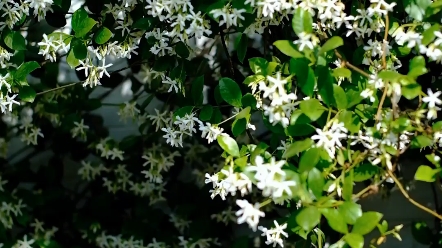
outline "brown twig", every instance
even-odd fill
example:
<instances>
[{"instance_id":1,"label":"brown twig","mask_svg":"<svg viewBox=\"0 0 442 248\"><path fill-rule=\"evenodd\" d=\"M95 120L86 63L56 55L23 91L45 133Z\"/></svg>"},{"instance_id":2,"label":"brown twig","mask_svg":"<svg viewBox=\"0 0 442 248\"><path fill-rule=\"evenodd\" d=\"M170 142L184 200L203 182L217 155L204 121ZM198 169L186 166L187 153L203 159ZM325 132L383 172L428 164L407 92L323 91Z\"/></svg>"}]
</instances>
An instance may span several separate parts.
<instances>
[{"instance_id":1,"label":"brown twig","mask_svg":"<svg viewBox=\"0 0 442 248\"><path fill-rule=\"evenodd\" d=\"M382 58L382 69L386 69L387 65L386 58L386 49L388 42L387 37L388 39L389 25L389 19L388 15L389 14L385 15L385 28L383 40L383 44L382 51L383 49Z\"/></svg>"},{"instance_id":2,"label":"brown twig","mask_svg":"<svg viewBox=\"0 0 442 248\"><path fill-rule=\"evenodd\" d=\"M442 220L442 215L438 214L436 211L432 210L417 202L409 196L408 192L405 190L403 186L396 177L390 170L386 170L389 175L394 181L396 185L407 200L411 202L412 204L426 212L441 220Z\"/></svg>"},{"instance_id":3,"label":"brown twig","mask_svg":"<svg viewBox=\"0 0 442 248\"><path fill-rule=\"evenodd\" d=\"M334 50L335 54L341 61L342 65L347 67L355 71L368 78L371 76L366 72L359 68L353 65L349 62L344 59L340 53L336 50Z\"/></svg>"},{"instance_id":4,"label":"brown twig","mask_svg":"<svg viewBox=\"0 0 442 248\"><path fill-rule=\"evenodd\" d=\"M384 91L379 103L379 104L376 115L376 123L378 123L380 121L381 117L381 113L384 102L386 98L387 93L387 89L384 89Z\"/></svg>"}]
</instances>

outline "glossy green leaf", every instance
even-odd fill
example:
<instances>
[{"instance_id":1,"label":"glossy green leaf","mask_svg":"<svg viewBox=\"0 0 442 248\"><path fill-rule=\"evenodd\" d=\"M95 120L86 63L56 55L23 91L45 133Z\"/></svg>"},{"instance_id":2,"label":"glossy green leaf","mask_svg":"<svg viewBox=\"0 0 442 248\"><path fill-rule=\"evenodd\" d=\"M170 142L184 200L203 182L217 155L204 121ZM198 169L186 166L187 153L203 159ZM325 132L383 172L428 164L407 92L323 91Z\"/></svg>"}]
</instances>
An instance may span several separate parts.
<instances>
[{"instance_id":1,"label":"glossy green leaf","mask_svg":"<svg viewBox=\"0 0 442 248\"><path fill-rule=\"evenodd\" d=\"M96 32L94 36L94 39L97 44L104 44L112 37L113 33L107 28L103 26L104 27L100 27Z\"/></svg>"},{"instance_id":2,"label":"glossy green leaf","mask_svg":"<svg viewBox=\"0 0 442 248\"><path fill-rule=\"evenodd\" d=\"M232 127L232 134L236 137L237 137L242 134L246 130L247 124L247 120L244 118L240 118L242 119L237 119L233 122Z\"/></svg>"},{"instance_id":3,"label":"glossy green leaf","mask_svg":"<svg viewBox=\"0 0 442 248\"><path fill-rule=\"evenodd\" d=\"M356 182L362 182L366 180L370 179L375 175L379 173L380 168L377 166L373 166L372 164L366 163L356 167L354 170L354 176L353 180Z\"/></svg>"},{"instance_id":4,"label":"glossy green leaf","mask_svg":"<svg viewBox=\"0 0 442 248\"><path fill-rule=\"evenodd\" d=\"M88 53L87 48L83 41L77 38L73 38L71 41L71 47L74 55L76 59L80 60L84 60L87 56Z\"/></svg>"},{"instance_id":5,"label":"glossy green leaf","mask_svg":"<svg viewBox=\"0 0 442 248\"><path fill-rule=\"evenodd\" d=\"M433 140L430 138L426 136L422 135L418 135L418 136L413 137L411 141L411 147L414 148L422 148L430 146L433 144Z\"/></svg>"},{"instance_id":6,"label":"glossy green leaf","mask_svg":"<svg viewBox=\"0 0 442 248\"><path fill-rule=\"evenodd\" d=\"M39 68L40 68L40 66L37 62L33 61L29 61L31 62L26 62L21 65L17 70L14 75L14 79L20 81L25 80L28 75L35 70Z\"/></svg>"},{"instance_id":7,"label":"glossy green leaf","mask_svg":"<svg viewBox=\"0 0 442 248\"><path fill-rule=\"evenodd\" d=\"M426 9L432 4L431 0L402 0L405 11L408 15L409 16L417 21L422 21L424 18Z\"/></svg>"},{"instance_id":8,"label":"glossy green leaf","mask_svg":"<svg viewBox=\"0 0 442 248\"><path fill-rule=\"evenodd\" d=\"M71 48L66 59L69 66L73 69L79 65L80 65L80 64L79 60L75 57L74 50Z\"/></svg>"},{"instance_id":9,"label":"glossy green leaf","mask_svg":"<svg viewBox=\"0 0 442 248\"><path fill-rule=\"evenodd\" d=\"M351 78L351 71L349 69L345 68L337 68L332 71L332 75L335 77L340 77Z\"/></svg>"},{"instance_id":10,"label":"glossy green leaf","mask_svg":"<svg viewBox=\"0 0 442 248\"><path fill-rule=\"evenodd\" d=\"M241 103L242 97L241 90L237 83L231 79L229 78L221 78L219 82L219 86L220 94L223 100L227 102L229 104L236 107L241 107L242 105L242 101Z\"/></svg>"},{"instance_id":11,"label":"glossy green leaf","mask_svg":"<svg viewBox=\"0 0 442 248\"><path fill-rule=\"evenodd\" d=\"M308 182L308 187L318 199L319 198L322 196L323 189L325 184L325 180L320 170L316 168L312 168L309 172L308 175L307 184Z\"/></svg>"},{"instance_id":12,"label":"glossy green leaf","mask_svg":"<svg viewBox=\"0 0 442 248\"><path fill-rule=\"evenodd\" d=\"M72 28L75 32L76 37L82 37L86 35L95 25L97 23L94 19L90 18L88 14L84 8L80 8L74 12L71 22Z\"/></svg>"},{"instance_id":13,"label":"glossy green leaf","mask_svg":"<svg viewBox=\"0 0 442 248\"><path fill-rule=\"evenodd\" d=\"M30 86L23 86L25 87L21 87L19 91L19 98L23 101L32 103L34 100L36 96L36 93L34 89Z\"/></svg>"},{"instance_id":14,"label":"glossy green leaf","mask_svg":"<svg viewBox=\"0 0 442 248\"><path fill-rule=\"evenodd\" d=\"M175 51L180 57L184 58L188 58L190 54L189 50L185 44L181 41L179 42L175 45Z\"/></svg>"},{"instance_id":15,"label":"glossy green leaf","mask_svg":"<svg viewBox=\"0 0 442 248\"><path fill-rule=\"evenodd\" d=\"M353 233L359 234L361 235L365 235L371 232L377 225L382 218L384 216L380 213L376 212L364 212L361 217L357 219L353 227L352 232Z\"/></svg>"},{"instance_id":16,"label":"glossy green leaf","mask_svg":"<svg viewBox=\"0 0 442 248\"><path fill-rule=\"evenodd\" d=\"M205 105L201 110L199 115L199 119L202 121L207 121L211 119L213 111L213 107L210 105Z\"/></svg>"},{"instance_id":17,"label":"glossy green leaf","mask_svg":"<svg viewBox=\"0 0 442 248\"><path fill-rule=\"evenodd\" d=\"M433 238L432 231L424 221L414 221L412 224L411 228L411 232L414 239L421 244L426 245L430 245L432 242Z\"/></svg>"},{"instance_id":18,"label":"glossy green leaf","mask_svg":"<svg viewBox=\"0 0 442 248\"><path fill-rule=\"evenodd\" d=\"M334 100L336 103L336 107L341 110L342 109L346 109L348 104L346 94L342 87L339 86L335 84L334 86L333 84L333 92Z\"/></svg>"},{"instance_id":19,"label":"glossy green leaf","mask_svg":"<svg viewBox=\"0 0 442 248\"><path fill-rule=\"evenodd\" d=\"M284 54L290 57L295 58L300 58L304 57L297 49L295 45L294 46L293 41L285 40L277 40L279 41L275 41L273 44L276 48Z\"/></svg>"},{"instance_id":20,"label":"glossy green leaf","mask_svg":"<svg viewBox=\"0 0 442 248\"><path fill-rule=\"evenodd\" d=\"M421 86L421 85L416 83L414 84L410 84L403 86L402 85L401 91L403 96L409 100L415 99L415 98L419 96L422 91Z\"/></svg>"},{"instance_id":21,"label":"glossy green leaf","mask_svg":"<svg viewBox=\"0 0 442 248\"><path fill-rule=\"evenodd\" d=\"M347 224L344 219L344 218L341 214L337 209L329 208L324 208L320 210L322 211L321 212L325 217L330 227L334 230L338 232L343 234L348 233L348 228Z\"/></svg>"},{"instance_id":22,"label":"glossy green leaf","mask_svg":"<svg viewBox=\"0 0 442 248\"><path fill-rule=\"evenodd\" d=\"M250 107L252 109L256 109L257 101L255 97L252 94L248 93L243 96L241 101L243 106L246 107Z\"/></svg>"},{"instance_id":23,"label":"glossy green leaf","mask_svg":"<svg viewBox=\"0 0 442 248\"><path fill-rule=\"evenodd\" d=\"M309 171L316 166L316 165L319 161L320 157L320 150L321 149L313 147L315 148L311 148L305 152L304 153L301 157L299 163L299 172L301 173L307 171Z\"/></svg>"},{"instance_id":24,"label":"glossy green leaf","mask_svg":"<svg viewBox=\"0 0 442 248\"><path fill-rule=\"evenodd\" d=\"M363 248L364 246L364 238L362 235L355 233L349 233L344 236L344 238L345 242L352 248Z\"/></svg>"},{"instance_id":25,"label":"glossy green leaf","mask_svg":"<svg viewBox=\"0 0 442 248\"><path fill-rule=\"evenodd\" d=\"M360 205L352 201L348 201L339 206L338 210L344 218L345 222L351 225L353 225L357 222L355 221L362 216L362 210Z\"/></svg>"},{"instance_id":26,"label":"glossy green leaf","mask_svg":"<svg viewBox=\"0 0 442 248\"><path fill-rule=\"evenodd\" d=\"M321 214L317 208L313 206L309 206L301 210L296 217L296 223L300 226L306 231L310 231L319 224L320 220Z\"/></svg>"},{"instance_id":27,"label":"glossy green leaf","mask_svg":"<svg viewBox=\"0 0 442 248\"><path fill-rule=\"evenodd\" d=\"M26 45L26 41L19 31L10 31L5 35L4 39L4 43L10 48L14 50L22 51L23 50L27 50Z\"/></svg>"},{"instance_id":28,"label":"glossy green leaf","mask_svg":"<svg viewBox=\"0 0 442 248\"><path fill-rule=\"evenodd\" d=\"M337 36L333 36L325 42L325 43L321 48L318 53L320 55L321 55L329 51L337 48L338 47L342 46L344 43L342 38Z\"/></svg>"},{"instance_id":29,"label":"glossy green leaf","mask_svg":"<svg viewBox=\"0 0 442 248\"><path fill-rule=\"evenodd\" d=\"M225 135L221 135L217 137L218 144L222 147L221 148L229 154L235 157L240 157L240 154L238 145L236 141L232 138L228 136Z\"/></svg>"},{"instance_id":30,"label":"glossy green leaf","mask_svg":"<svg viewBox=\"0 0 442 248\"><path fill-rule=\"evenodd\" d=\"M311 15L308 11L303 8L297 8L294 13L293 15L292 24L293 31L299 36L302 32L309 34L313 32L313 20Z\"/></svg>"},{"instance_id":31,"label":"glossy green leaf","mask_svg":"<svg viewBox=\"0 0 442 248\"><path fill-rule=\"evenodd\" d=\"M300 106L300 108L305 115L309 117L311 121L315 121L324 113L325 109L319 101L320 100L314 99L311 99L307 100L301 101Z\"/></svg>"},{"instance_id":32,"label":"glossy green leaf","mask_svg":"<svg viewBox=\"0 0 442 248\"><path fill-rule=\"evenodd\" d=\"M310 138L307 138L307 139L300 141L295 141L294 143L290 144L286 151L285 152L282 157L285 158L289 158L299 154L300 153L310 148L311 148L314 143Z\"/></svg>"}]
</instances>

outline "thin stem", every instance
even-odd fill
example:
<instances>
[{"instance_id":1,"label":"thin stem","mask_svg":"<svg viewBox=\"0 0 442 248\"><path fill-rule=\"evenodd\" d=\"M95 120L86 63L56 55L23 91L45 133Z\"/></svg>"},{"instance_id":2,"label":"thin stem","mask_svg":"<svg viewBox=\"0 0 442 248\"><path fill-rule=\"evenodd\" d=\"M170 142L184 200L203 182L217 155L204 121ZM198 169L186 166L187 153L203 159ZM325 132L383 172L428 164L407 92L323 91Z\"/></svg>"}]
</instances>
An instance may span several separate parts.
<instances>
[{"instance_id":1,"label":"thin stem","mask_svg":"<svg viewBox=\"0 0 442 248\"><path fill-rule=\"evenodd\" d=\"M355 71L368 78L371 76L366 72L359 68L353 65L349 62L344 59L340 53L336 50L333 51L335 51L335 55L342 61L342 65L347 67Z\"/></svg>"},{"instance_id":2,"label":"thin stem","mask_svg":"<svg viewBox=\"0 0 442 248\"><path fill-rule=\"evenodd\" d=\"M442 220L442 215L439 215L436 211L432 210L417 202L409 196L408 192L405 190L403 186L396 177L390 170L386 170L389 175L394 181L396 185L407 200L409 200L412 204L426 212L441 220Z\"/></svg>"},{"instance_id":3,"label":"thin stem","mask_svg":"<svg viewBox=\"0 0 442 248\"><path fill-rule=\"evenodd\" d=\"M260 209L261 208L269 204L270 202L271 204L271 199L268 199L263 202L259 204Z\"/></svg>"},{"instance_id":4,"label":"thin stem","mask_svg":"<svg viewBox=\"0 0 442 248\"><path fill-rule=\"evenodd\" d=\"M55 88L40 92L36 93L36 95L41 95L51 92L66 88L82 83L84 81L79 81L81 82L77 82L65 85Z\"/></svg>"},{"instance_id":5,"label":"thin stem","mask_svg":"<svg viewBox=\"0 0 442 248\"><path fill-rule=\"evenodd\" d=\"M376 119L376 123L378 123L380 121L381 117L381 113L382 109L387 93L387 89L384 89L384 91L379 103L378 109L377 110Z\"/></svg>"},{"instance_id":6,"label":"thin stem","mask_svg":"<svg viewBox=\"0 0 442 248\"><path fill-rule=\"evenodd\" d=\"M388 42L387 37L388 39L389 25L389 19L388 15L389 14L385 15L385 28L383 42L382 52L383 50L382 57L382 69L385 69L387 67L386 56L386 49Z\"/></svg>"},{"instance_id":7,"label":"thin stem","mask_svg":"<svg viewBox=\"0 0 442 248\"><path fill-rule=\"evenodd\" d=\"M222 43L223 48L226 55L229 61L230 66L230 70L232 79L234 78L234 69L232 61L230 56L229 53L226 43L224 35L225 35L222 28L220 28L220 35Z\"/></svg>"}]
</instances>

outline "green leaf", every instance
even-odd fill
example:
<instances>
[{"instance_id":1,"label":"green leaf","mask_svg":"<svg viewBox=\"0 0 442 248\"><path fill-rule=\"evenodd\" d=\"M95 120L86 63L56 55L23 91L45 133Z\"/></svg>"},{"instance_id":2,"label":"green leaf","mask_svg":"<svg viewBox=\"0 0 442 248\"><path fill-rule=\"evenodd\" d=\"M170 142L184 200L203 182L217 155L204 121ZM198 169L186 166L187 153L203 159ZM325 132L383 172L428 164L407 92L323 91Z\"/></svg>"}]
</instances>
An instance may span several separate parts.
<instances>
[{"instance_id":1,"label":"green leaf","mask_svg":"<svg viewBox=\"0 0 442 248\"><path fill-rule=\"evenodd\" d=\"M74 57L76 56L75 55L73 49L71 48L68 54L67 59L66 59L68 64L71 68L72 69L73 69L79 65L80 65L80 63L78 59Z\"/></svg>"},{"instance_id":2,"label":"green leaf","mask_svg":"<svg viewBox=\"0 0 442 248\"><path fill-rule=\"evenodd\" d=\"M337 209L329 208L323 208L322 210L321 208L321 212L325 217L330 227L337 232L345 234L348 233L348 228L347 224L344 219L344 218L341 214Z\"/></svg>"},{"instance_id":3,"label":"green leaf","mask_svg":"<svg viewBox=\"0 0 442 248\"><path fill-rule=\"evenodd\" d=\"M354 233L349 233L344 236L344 238L345 242L352 248L363 248L364 244L364 239L362 235Z\"/></svg>"},{"instance_id":4,"label":"green leaf","mask_svg":"<svg viewBox=\"0 0 442 248\"><path fill-rule=\"evenodd\" d=\"M94 39L96 43L102 45L100 44L105 44L111 38L113 34L109 29L103 26L96 31L96 32L94 36Z\"/></svg>"},{"instance_id":5,"label":"green leaf","mask_svg":"<svg viewBox=\"0 0 442 248\"><path fill-rule=\"evenodd\" d=\"M210 105L205 105L201 110L199 115L199 119L202 121L206 121L210 120L213 112L213 107Z\"/></svg>"},{"instance_id":6,"label":"green leaf","mask_svg":"<svg viewBox=\"0 0 442 248\"><path fill-rule=\"evenodd\" d=\"M414 179L418 181L431 182L435 182L436 180L436 176L441 170L441 168L434 169L429 166L425 165L420 165L417 170L415 174Z\"/></svg>"},{"instance_id":7,"label":"green leaf","mask_svg":"<svg viewBox=\"0 0 442 248\"><path fill-rule=\"evenodd\" d=\"M425 15L425 10L426 12L427 7L431 5L431 0L403 0L403 5L405 8L405 12L411 17L417 21L422 21Z\"/></svg>"},{"instance_id":8,"label":"green leaf","mask_svg":"<svg viewBox=\"0 0 442 248\"><path fill-rule=\"evenodd\" d=\"M315 148L311 148L304 153L301 157L299 163L299 172L301 173L307 171L309 171L316 166L316 165L319 161L320 157L320 150L321 149L313 147Z\"/></svg>"},{"instance_id":9,"label":"green leaf","mask_svg":"<svg viewBox=\"0 0 442 248\"><path fill-rule=\"evenodd\" d=\"M237 54L238 60L241 62L239 63L243 63L243 61L247 52L248 44L248 36L245 34L241 34L241 36L239 36L239 39L236 45Z\"/></svg>"},{"instance_id":10,"label":"green leaf","mask_svg":"<svg viewBox=\"0 0 442 248\"><path fill-rule=\"evenodd\" d=\"M353 170L350 170L348 174L344 179L342 194L343 199L346 201L350 201L352 200L353 190L353 177L354 173Z\"/></svg>"},{"instance_id":11,"label":"green leaf","mask_svg":"<svg viewBox=\"0 0 442 248\"><path fill-rule=\"evenodd\" d=\"M349 69L345 68L337 68L332 71L332 75L335 77L340 77L351 78L351 71Z\"/></svg>"},{"instance_id":12,"label":"green leaf","mask_svg":"<svg viewBox=\"0 0 442 248\"><path fill-rule=\"evenodd\" d=\"M198 106L202 104L203 102L203 98L204 80L204 75L198 77L192 82L191 91L192 98L193 100L195 105Z\"/></svg>"},{"instance_id":13,"label":"green leaf","mask_svg":"<svg viewBox=\"0 0 442 248\"><path fill-rule=\"evenodd\" d=\"M380 213L376 212L370 212L372 211L363 213L361 217L357 219L353 227L352 232L353 233L359 234L361 235L365 235L371 232L377 225L382 218L384 216Z\"/></svg>"},{"instance_id":14,"label":"green leaf","mask_svg":"<svg viewBox=\"0 0 442 248\"><path fill-rule=\"evenodd\" d=\"M339 115L339 121L345 124L343 125L352 133L357 133L359 132L361 123L359 117L351 111L347 110L342 110L340 114Z\"/></svg>"},{"instance_id":15,"label":"green leaf","mask_svg":"<svg viewBox=\"0 0 442 248\"><path fill-rule=\"evenodd\" d=\"M75 58L79 60L82 60L86 58L88 53L87 48L83 41L77 38L73 38L71 41L71 45L73 53Z\"/></svg>"},{"instance_id":16,"label":"green leaf","mask_svg":"<svg viewBox=\"0 0 442 248\"><path fill-rule=\"evenodd\" d=\"M293 16L292 23L292 27L297 36L304 32L308 34L309 34L313 32L313 20L311 14L306 10L302 8L297 8Z\"/></svg>"},{"instance_id":17,"label":"green leaf","mask_svg":"<svg viewBox=\"0 0 442 248\"><path fill-rule=\"evenodd\" d=\"M311 190L316 197L316 198L320 198L322 195L323 189L325 184L325 180L320 170L316 168L312 168L309 172L307 181L309 189Z\"/></svg>"},{"instance_id":18,"label":"green leaf","mask_svg":"<svg viewBox=\"0 0 442 248\"><path fill-rule=\"evenodd\" d=\"M20 81L26 80L26 77L32 72L36 69L40 68L40 66L37 62L33 61L29 61L31 62L26 62L21 65L17 70L14 75L14 79Z\"/></svg>"},{"instance_id":19,"label":"green leaf","mask_svg":"<svg viewBox=\"0 0 442 248\"><path fill-rule=\"evenodd\" d=\"M334 101L336 102L336 106L339 110L346 109L348 104L346 95L344 90L338 85L334 84L333 87L333 91Z\"/></svg>"},{"instance_id":20,"label":"green leaf","mask_svg":"<svg viewBox=\"0 0 442 248\"><path fill-rule=\"evenodd\" d=\"M180 42L177 43L175 47L175 51L180 57L184 58L188 58L190 54L190 53L187 47L184 43L180 41Z\"/></svg>"},{"instance_id":21,"label":"green leaf","mask_svg":"<svg viewBox=\"0 0 442 248\"><path fill-rule=\"evenodd\" d=\"M250 107L252 109L256 109L257 101L255 97L252 94L248 93L243 96L241 101L243 106L246 107Z\"/></svg>"},{"instance_id":22,"label":"green leaf","mask_svg":"<svg viewBox=\"0 0 442 248\"><path fill-rule=\"evenodd\" d=\"M311 147L312 147L313 143L314 145L313 141L309 138L306 139L301 141L296 141L290 145L284 153L282 157L285 158L289 158L295 156Z\"/></svg>"},{"instance_id":23,"label":"green leaf","mask_svg":"<svg viewBox=\"0 0 442 248\"><path fill-rule=\"evenodd\" d=\"M232 138L228 136L224 135L221 135L217 137L218 144L222 147L221 148L229 154L235 157L240 157L239 148L237 142Z\"/></svg>"},{"instance_id":24,"label":"green leaf","mask_svg":"<svg viewBox=\"0 0 442 248\"><path fill-rule=\"evenodd\" d=\"M411 147L414 148L422 148L430 146L432 146L433 142L433 140L426 136L422 135L418 135L418 136L413 137L411 141Z\"/></svg>"},{"instance_id":25,"label":"green leaf","mask_svg":"<svg viewBox=\"0 0 442 248\"><path fill-rule=\"evenodd\" d=\"M36 96L36 92L35 91L32 87L28 86L23 86L25 87L21 87L18 94L21 100L23 101L32 103L34 100Z\"/></svg>"},{"instance_id":26,"label":"green leaf","mask_svg":"<svg viewBox=\"0 0 442 248\"><path fill-rule=\"evenodd\" d=\"M346 202L343 203L343 204L339 206L338 210L344 218L345 222L351 225L353 225L357 222L355 221L362 216L362 210L360 205L354 202L350 201Z\"/></svg>"},{"instance_id":27,"label":"green leaf","mask_svg":"<svg viewBox=\"0 0 442 248\"><path fill-rule=\"evenodd\" d=\"M237 119L233 122L232 127L232 134L236 137L237 137L243 133L246 129L247 125L247 120L244 118L240 118L242 119Z\"/></svg>"},{"instance_id":28,"label":"green leaf","mask_svg":"<svg viewBox=\"0 0 442 248\"><path fill-rule=\"evenodd\" d=\"M399 80L402 76L400 73L394 71L382 70L378 75L379 78L385 81L394 82L398 82Z\"/></svg>"},{"instance_id":29,"label":"green leaf","mask_svg":"<svg viewBox=\"0 0 442 248\"><path fill-rule=\"evenodd\" d=\"M337 48L338 47L342 46L344 43L342 38L337 36L333 36L325 42L325 43L321 48L318 53L318 55L321 55L329 51Z\"/></svg>"},{"instance_id":30,"label":"green leaf","mask_svg":"<svg viewBox=\"0 0 442 248\"><path fill-rule=\"evenodd\" d=\"M417 77L427 73L428 71L425 64L425 58L422 56L415 56L410 62L409 67L409 71L408 76L415 78L417 78Z\"/></svg>"},{"instance_id":31,"label":"green leaf","mask_svg":"<svg viewBox=\"0 0 442 248\"><path fill-rule=\"evenodd\" d=\"M242 101L241 103L242 97L241 90L237 83L231 79L229 78L221 78L219 82L219 88L222 99L228 103L229 104L236 107L241 107L242 105Z\"/></svg>"},{"instance_id":32,"label":"green leaf","mask_svg":"<svg viewBox=\"0 0 442 248\"><path fill-rule=\"evenodd\" d=\"M182 107L176 110L173 115L173 119L175 122L176 118L177 117L181 117L181 118L185 116L187 114L191 114L194 108L193 106L185 106L183 107Z\"/></svg>"},{"instance_id":33,"label":"green leaf","mask_svg":"<svg viewBox=\"0 0 442 248\"><path fill-rule=\"evenodd\" d=\"M140 18L131 26L136 29L144 30L148 31L153 29L153 18Z\"/></svg>"},{"instance_id":34,"label":"green leaf","mask_svg":"<svg viewBox=\"0 0 442 248\"><path fill-rule=\"evenodd\" d=\"M414 83L415 84L410 84L403 86L402 85L401 91L403 96L409 100L411 100L417 97L421 92L421 85Z\"/></svg>"},{"instance_id":35,"label":"green leaf","mask_svg":"<svg viewBox=\"0 0 442 248\"><path fill-rule=\"evenodd\" d=\"M425 222L421 221L417 222L413 222L412 225L411 232L414 239L421 244L428 245L430 245L432 242L433 238L432 231Z\"/></svg>"},{"instance_id":36,"label":"green leaf","mask_svg":"<svg viewBox=\"0 0 442 248\"><path fill-rule=\"evenodd\" d=\"M290 72L295 74L297 78L299 85L301 88L302 92L306 95L310 97L313 95L315 86L316 84L316 78L314 72L311 67L308 66L308 61L305 59L293 59L293 57L290 61Z\"/></svg>"},{"instance_id":37,"label":"green leaf","mask_svg":"<svg viewBox=\"0 0 442 248\"><path fill-rule=\"evenodd\" d=\"M296 223L300 226L305 230L310 231L319 224L320 220L321 214L317 208L313 206L309 206L301 210L297 216L296 217Z\"/></svg>"},{"instance_id":38,"label":"green leaf","mask_svg":"<svg viewBox=\"0 0 442 248\"><path fill-rule=\"evenodd\" d=\"M9 31L4 38L4 43L10 48L14 50L22 51L23 50L27 50L26 45L26 41L24 37L22 36L20 32L16 31Z\"/></svg>"},{"instance_id":39,"label":"green leaf","mask_svg":"<svg viewBox=\"0 0 442 248\"><path fill-rule=\"evenodd\" d=\"M257 57L255 58L253 58L249 59L249 65L254 74L265 75L267 75L267 68L269 64L269 63L266 59Z\"/></svg>"},{"instance_id":40,"label":"green leaf","mask_svg":"<svg viewBox=\"0 0 442 248\"><path fill-rule=\"evenodd\" d=\"M310 100L301 101L300 106L300 108L305 115L309 117L311 121L316 121L323 113L325 109L319 101L320 100L314 99L308 99Z\"/></svg>"},{"instance_id":41,"label":"green leaf","mask_svg":"<svg viewBox=\"0 0 442 248\"><path fill-rule=\"evenodd\" d=\"M82 37L86 35L95 25L97 23L94 19L90 18L88 14L84 8L81 8L76 11L73 14L71 22L72 28L75 32L76 37Z\"/></svg>"},{"instance_id":42,"label":"green leaf","mask_svg":"<svg viewBox=\"0 0 442 248\"><path fill-rule=\"evenodd\" d=\"M378 174L379 170L380 170L379 167L375 166L371 165L373 164L366 163L359 166L354 169L354 176L353 180L356 182L362 182L366 180L371 179L374 175Z\"/></svg>"},{"instance_id":43,"label":"green leaf","mask_svg":"<svg viewBox=\"0 0 442 248\"><path fill-rule=\"evenodd\" d=\"M290 57L295 58L302 58L304 57L297 49L293 42L288 40L278 40L273 43L274 46L284 54Z\"/></svg>"},{"instance_id":44,"label":"green leaf","mask_svg":"<svg viewBox=\"0 0 442 248\"><path fill-rule=\"evenodd\" d=\"M251 108L249 107L247 107L243 109L236 115L235 119L247 118L249 116Z\"/></svg>"},{"instance_id":45,"label":"green leaf","mask_svg":"<svg viewBox=\"0 0 442 248\"><path fill-rule=\"evenodd\" d=\"M429 28L423 31L422 36L423 37L421 43L425 46L429 45L434 39L436 37L434 33L435 31L439 31L440 29L440 24L436 23Z\"/></svg>"}]
</instances>

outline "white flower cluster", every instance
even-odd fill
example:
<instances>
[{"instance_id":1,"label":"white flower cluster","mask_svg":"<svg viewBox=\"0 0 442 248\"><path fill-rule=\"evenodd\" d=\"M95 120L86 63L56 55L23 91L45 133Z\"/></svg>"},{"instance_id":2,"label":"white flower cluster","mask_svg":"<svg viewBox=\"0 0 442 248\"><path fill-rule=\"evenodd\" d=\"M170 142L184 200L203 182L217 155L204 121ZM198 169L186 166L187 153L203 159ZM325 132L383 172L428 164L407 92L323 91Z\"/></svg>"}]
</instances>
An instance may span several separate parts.
<instances>
[{"instance_id":1,"label":"white flower cluster","mask_svg":"<svg viewBox=\"0 0 442 248\"><path fill-rule=\"evenodd\" d=\"M123 153L124 155L124 151L119 150L116 146L114 141L109 137L105 139L103 139L97 144L96 144L95 148L97 152L101 152L100 156L104 158L109 159L109 158L113 160L117 158L121 161L124 160Z\"/></svg>"},{"instance_id":2,"label":"white flower cluster","mask_svg":"<svg viewBox=\"0 0 442 248\"><path fill-rule=\"evenodd\" d=\"M147 161L143 165L144 167L148 166L148 169L142 171L146 178L149 182L159 184L163 182L163 178L162 173L167 172L175 163L175 157L181 156L180 152L175 151L173 152L169 152L167 156L163 155L167 152L164 152L158 147L155 145L147 151L147 152L141 157Z\"/></svg>"},{"instance_id":3,"label":"white flower cluster","mask_svg":"<svg viewBox=\"0 0 442 248\"><path fill-rule=\"evenodd\" d=\"M298 98L295 94L291 92L287 92L285 86L288 82L287 78L282 80L281 76L281 72L277 72L276 77L268 76L266 81L263 80L258 82L259 88L259 94L257 91L257 86L255 82L248 85L252 88L252 92L259 102L260 102L266 100L270 101L270 104L263 103L262 106L265 115L269 117L269 122L275 125L279 123L284 127L288 126L290 122L290 117L292 113L295 109L297 103L293 102ZM262 93L263 100L262 101L260 97L260 93Z\"/></svg>"}]
</instances>

